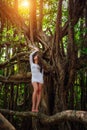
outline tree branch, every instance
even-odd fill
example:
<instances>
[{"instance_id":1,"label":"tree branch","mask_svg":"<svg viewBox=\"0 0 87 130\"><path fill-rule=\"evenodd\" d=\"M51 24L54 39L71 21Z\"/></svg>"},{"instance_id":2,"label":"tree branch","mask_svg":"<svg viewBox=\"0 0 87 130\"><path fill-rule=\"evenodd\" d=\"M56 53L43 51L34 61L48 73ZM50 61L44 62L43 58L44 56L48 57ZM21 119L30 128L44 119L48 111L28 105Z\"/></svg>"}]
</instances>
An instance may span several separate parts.
<instances>
[{"instance_id":1,"label":"tree branch","mask_svg":"<svg viewBox=\"0 0 87 130\"><path fill-rule=\"evenodd\" d=\"M29 84L31 76L31 72L27 72L29 73L18 74L12 75L8 77L2 76L0 74L0 82L13 83L11 82L18 83L27 83L28 82Z\"/></svg>"},{"instance_id":2,"label":"tree branch","mask_svg":"<svg viewBox=\"0 0 87 130\"><path fill-rule=\"evenodd\" d=\"M18 57L22 57L23 56L31 54L28 52L21 52L16 54L13 56L13 57L3 63L0 64L0 68L2 68L6 67L7 64L15 60L17 60Z\"/></svg>"},{"instance_id":3,"label":"tree branch","mask_svg":"<svg viewBox=\"0 0 87 130\"><path fill-rule=\"evenodd\" d=\"M5 114L18 116L21 117L34 117L40 120L41 123L45 125L48 124L49 124L53 125L59 123L61 121L66 121L66 120L70 121L74 121L82 123L87 125L87 112L86 111L82 111L70 110L63 111L55 114L56 115L49 116L39 112L39 113L30 112L30 111L25 112L21 112L15 111L4 109L0 109L0 112Z\"/></svg>"},{"instance_id":4,"label":"tree branch","mask_svg":"<svg viewBox=\"0 0 87 130\"><path fill-rule=\"evenodd\" d=\"M5 2L0 1L0 12L3 16L4 17L8 18L11 22L12 23L18 26L19 27L21 27L19 28L23 30L26 35L28 31L28 29L27 25L26 25L24 20L14 9L14 8L7 6L9 5ZM74 10L73 14L74 16L73 21L73 25L75 25L78 21L79 18L83 12L84 6L86 0L83 0L82 3L79 1L75 4L75 6L73 10ZM69 22L68 20L62 28L62 32L61 37L65 37L63 36L67 35L69 23ZM38 38L40 37L37 37L38 41L39 39ZM46 42L47 41L43 42L46 43ZM17 20L18 19L20 20Z\"/></svg>"},{"instance_id":5,"label":"tree branch","mask_svg":"<svg viewBox=\"0 0 87 130\"><path fill-rule=\"evenodd\" d=\"M79 19L82 15L83 14L83 10L85 6L84 6L86 2L86 0L83 0L81 4L80 0L77 1L79 2L76 1L73 11L73 17L74 15L73 19L73 23L72 21L73 26L77 23ZM67 35L68 31L69 22L68 20L62 28L62 36L60 37L65 37L63 36Z\"/></svg>"},{"instance_id":6,"label":"tree branch","mask_svg":"<svg viewBox=\"0 0 87 130\"><path fill-rule=\"evenodd\" d=\"M0 128L2 128L8 130L16 130L8 120L0 113Z\"/></svg>"},{"instance_id":7,"label":"tree branch","mask_svg":"<svg viewBox=\"0 0 87 130\"><path fill-rule=\"evenodd\" d=\"M16 24L19 29L20 26L20 29L24 30L25 33L28 32L28 28L27 25L26 25L24 20L18 13L15 9L7 5L9 4L6 2L4 2L0 1L0 12L3 16L4 17L5 17L10 20L11 23ZM17 21L17 19L18 19L18 20Z\"/></svg>"}]
</instances>

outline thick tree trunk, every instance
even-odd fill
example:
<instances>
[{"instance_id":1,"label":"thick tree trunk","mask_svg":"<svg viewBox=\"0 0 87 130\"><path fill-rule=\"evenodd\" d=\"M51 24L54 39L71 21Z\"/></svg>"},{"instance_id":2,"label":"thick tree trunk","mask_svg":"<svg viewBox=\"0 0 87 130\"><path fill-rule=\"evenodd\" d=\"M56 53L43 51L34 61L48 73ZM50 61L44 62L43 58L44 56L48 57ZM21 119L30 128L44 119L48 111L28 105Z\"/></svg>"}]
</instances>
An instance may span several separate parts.
<instances>
[{"instance_id":1,"label":"thick tree trunk","mask_svg":"<svg viewBox=\"0 0 87 130\"><path fill-rule=\"evenodd\" d=\"M37 25L36 12L36 7L37 3L36 5L36 0L30 0L30 38L31 42L34 42L35 40L36 33L37 29Z\"/></svg>"},{"instance_id":2,"label":"thick tree trunk","mask_svg":"<svg viewBox=\"0 0 87 130\"><path fill-rule=\"evenodd\" d=\"M78 0L72 1L74 0L69 0L69 18L65 28L65 33L64 31L61 25L62 25L62 4L63 0L59 0L58 11L56 26L56 30L55 32L53 46L50 42L50 38L45 36L47 35L43 32L38 34L40 38L38 38L37 33L37 29L36 8L36 0L30 0L31 4L29 27L24 23L24 20L19 17L17 13L11 8L4 4L0 1L0 12L3 16L8 18L11 22L15 24L23 30L25 35L27 33L28 38L34 43L37 37L39 41L42 43L43 47L49 50L48 48L51 48L52 50L53 57L51 62L55 69L54 75L52 71L50 76L50 73L49 76L50 80L46 82L46 87L47 87L45 92L44 99L46 96L46 102L44 101L43 100L43 104L47 105L46 108L41 105L40 109L41 111L50 115L64 110L68 108L66 103L67 99L67 95L66 94L72 91L73 94L73 85L75 77L76 57L74 38L74 25L78 20L82 11L84 0ZM28 117L28 115L29 114L29 116L35 116L33 119L32 125L34 129L45 129L43 130L48 129L46 125L51 124L56 124L56 126L49 129L56 130L56 129L61 130L59 129L65 130L70 129L70 125L69 124L66 120L71 121L77 121L85 123L87 123L87 113L83 112L69 111L65 111L54 115L50 117L39 113L38 114L29 112L30 113L19 113L13 114L16 115ZM16 64L19 63L19 74L8 77L9 78L0 76L0 81L6 83L17 83L19 84L25 82L30 82L31 74L29 73L27 74L23 72L27 72L26 67L26 65L24 68L24 64L25 63L21 64L21 61L26 61L24 59L25 57L20 61L21 56L24 56L24 52L16 55L4 63L0 64L0 67L3 68L10 64L11 66L14 62L11 62L16 60ZM61 40L63 36L68 33L68 42L67 46L68 46L67 54L65 56L63 51L64 50L63 45ZM29 90L25 87L24 104L25 105L26 103L27 93L25 92ZM42 27L41 25L42 23L42 11L40 15L41 16L39 28L41 31ZM12 101L10 101L10 108L14 108L12 106L14 105ZM43 0L39 0L41 3L41 9L43 6ZM84 96L86 102L86 96L82 95L82 102ZM14 94L14 89L12 89L11 96L12 97L13 92ZM74 103L74 100L71 105L71 108ZM72 94L70 98L71 98L75 95ZM15 103L16 105L17 98L15 99ZM42 123L44 126L44 128L41 127ZM81 8L80 9L81 2L82 4ZM16 95L17 97L18 95L18 91ZM26 121L25 118L23 121L27 122ZM23 126L23 122L22 124L23 128L26 125ZM29 54L30 53L26 53L25 55ZM6 76L10 75L8 73ZM29 123L30 127L32 126ZM12 12L12 16L10 12ZM19 19L18 21L15 19ZM34 118L37 117L38 119ZM15 0L16 3L17 0ZM52 49L51 46L51 44L52 45ZM48 104L45 103L48 102ZM76 8L79 7L78 9ZM48 44L49 41L49 45Z\"/></svg>"},{"instance_id":3,"label":"thick tree trunk","mask_svg":"<svg viewBox=\"0 0 87 130\"><path fill-rule=\"evenodd\" d=\"M18 13L18 0L15 0L14 3L14 8Z\"/></svg>"},{"instance_id":4,"label":"thick tree trunk","mask_svg":"<svg viewBox=\"0 0 87 130\"><path fill-rule=\"evenodd\" d=\"M55 67L55 73L56 71L55 75L55 79L54 77L55 83L53 83L57 86L54 86L55 90L55 100L54 98L55 102L54 109L55 113L59 111L61 111L65 109L66 108L65 101L66 103L65 98L66 100L65 96L64 87L64 79L65 75L64 72L65 66L64 59L62 59L62 53L60 47L61 49L61 40L60 42L61 38L61 26L62 22L61 24L62 14L62 0L59 0L58 12L56 25L55 39L53 45L53 63Z\"/></svg>"},{"instance_id":5,"label":"thick tree trunk","mask_svg":"<svg viewBox=\"0 0 87 130\"><path fill-rule=\"evenodd\" d=\"M5 130L16 130L6 118L1 114L0 115L0 129Z\"/></svg>"}]
</instances>

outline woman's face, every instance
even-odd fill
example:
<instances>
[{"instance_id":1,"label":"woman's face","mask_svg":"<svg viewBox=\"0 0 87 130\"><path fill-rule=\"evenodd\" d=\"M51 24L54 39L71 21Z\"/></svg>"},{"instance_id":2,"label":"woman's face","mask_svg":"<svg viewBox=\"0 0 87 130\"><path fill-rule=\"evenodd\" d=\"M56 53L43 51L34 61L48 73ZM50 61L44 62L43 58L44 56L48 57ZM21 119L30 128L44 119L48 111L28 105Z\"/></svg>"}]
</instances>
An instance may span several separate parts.
<instances>
[{"instance_id":1,"label":"woman's face","mask_svg":"<svg viewBox=\"0 0 87 130\"><path fill-rule=\"evenodd\" d=\"M34 61L38 61L38 54L34 56Z\"/></svg>"}]
</instances>

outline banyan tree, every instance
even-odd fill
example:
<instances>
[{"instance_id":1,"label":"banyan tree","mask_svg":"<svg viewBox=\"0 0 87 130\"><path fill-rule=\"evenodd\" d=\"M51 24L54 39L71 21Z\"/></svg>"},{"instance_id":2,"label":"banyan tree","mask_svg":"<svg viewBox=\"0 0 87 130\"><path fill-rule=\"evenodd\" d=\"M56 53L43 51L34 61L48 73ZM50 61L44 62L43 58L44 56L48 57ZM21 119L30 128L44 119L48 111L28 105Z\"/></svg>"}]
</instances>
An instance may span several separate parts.
<instances>
[{"instance_id":1,"label":"banyan tree","mask_svg":"<svg viewBox=\"0 0 87 130\"><path fill-rule=\"evenodd\" d=\"M21 9L21 4L24 0L0 0L0 113L0 130L46 130L44 129L53 130L86 130L87 128L87 74L87 0L27 0L29 3L27 10L26 11L25 6ZM44 67L44 83L41 103L38 114L31 112L32 96L31 74L30 70L29 57L31 50L35 47L39 48L42 59L42 63Z\"/></svg>"}]
</instances>

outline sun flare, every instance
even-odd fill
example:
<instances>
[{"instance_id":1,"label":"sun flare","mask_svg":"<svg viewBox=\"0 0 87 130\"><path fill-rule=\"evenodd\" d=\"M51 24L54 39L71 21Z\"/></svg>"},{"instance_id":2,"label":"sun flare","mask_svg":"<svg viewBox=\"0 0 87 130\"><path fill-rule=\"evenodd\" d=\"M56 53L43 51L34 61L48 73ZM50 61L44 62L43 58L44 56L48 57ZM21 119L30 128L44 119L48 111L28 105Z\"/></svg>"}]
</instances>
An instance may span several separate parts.
<instances>
[{"instance_id":1,"label":"sun flare","mask_svg":"<svg viewBox=\"0 0 87 130\"><path fill-rule=\"evenodd\" d=\"M27 0L22 0L21 5L21 7L28 8L29 6L29 1Z\"/></svg>"}]
</instances>

